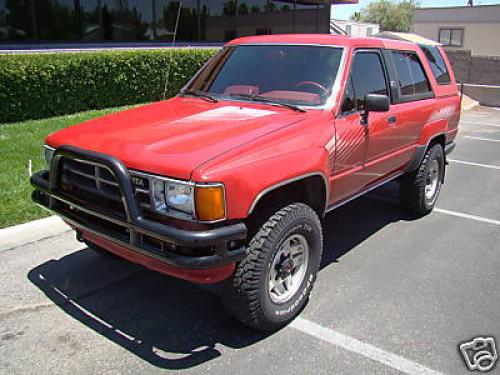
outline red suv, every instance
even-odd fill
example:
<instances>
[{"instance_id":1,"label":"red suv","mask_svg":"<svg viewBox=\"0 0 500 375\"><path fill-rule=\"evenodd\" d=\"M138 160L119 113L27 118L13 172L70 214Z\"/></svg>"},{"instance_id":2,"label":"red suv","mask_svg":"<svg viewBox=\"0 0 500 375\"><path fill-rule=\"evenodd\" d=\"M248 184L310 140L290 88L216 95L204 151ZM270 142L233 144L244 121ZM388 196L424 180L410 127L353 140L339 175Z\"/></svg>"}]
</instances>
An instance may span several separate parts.
<instances>
[{"instance_id":1,"label":"red suv","mask_svg":"<svg viewBox=\"0 0 500 375\"><path fill-rule=\"evenodd\" d=\"M245 324L260 330L273 330L287 323L299 313L307 301L318 271L323 246L322 219L327 212L391 180L399 179L402 206L412 214L425 215L433 209L443 182L447 155L453 148L460 115L460 102L453 73L442 48L390 40L324 35L273 35L237 39L225 45L174 98L138 107L90 121L51 134L46 138L45 153L49 169L32 175L33 200L63 217L90 248L114 254L157 271L193 282L219 284L226 307Z\"/></svg>"}]
</instances>

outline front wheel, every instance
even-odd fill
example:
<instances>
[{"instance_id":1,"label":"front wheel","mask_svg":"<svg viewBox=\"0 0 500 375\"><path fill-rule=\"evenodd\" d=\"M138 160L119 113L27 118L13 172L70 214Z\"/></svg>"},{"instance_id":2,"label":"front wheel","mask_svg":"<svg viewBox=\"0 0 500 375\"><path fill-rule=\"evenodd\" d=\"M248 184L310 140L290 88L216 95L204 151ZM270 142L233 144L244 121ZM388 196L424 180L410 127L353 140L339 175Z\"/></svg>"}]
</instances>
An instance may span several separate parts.
<instances>
[{"instance_id":1,"label":"front wheel","mask_svg":"<svg viewBox=\"0 0 500 375\"><path fill-rule=\"evenodd\" d=\"M429 148L423 158L419 167L416 171L404 176L401 180L400 187L400 196L402 207L409 213L421 216L429 213L434 207L441 190L445 168L445 158L443 148L440 144L436 144Z\"/></svg>"},{"instance_id":2,"label":"front wheel","mask_svg":"<svg viewBox=\"0 0 500 375\"><path fill-rule=\"evenodd\" d=\"M265 331L278 329L293 319L301 310L305 306L317 275L321 257L323 243L321 223L315 211L307 205L300 203L294 203L279 210L264 223L249 243L249 255L238 265L234 276L227 286L227 291L223 297L223 301L230 312L246 325L252 328Z\"/></svg>"}]
</instances>

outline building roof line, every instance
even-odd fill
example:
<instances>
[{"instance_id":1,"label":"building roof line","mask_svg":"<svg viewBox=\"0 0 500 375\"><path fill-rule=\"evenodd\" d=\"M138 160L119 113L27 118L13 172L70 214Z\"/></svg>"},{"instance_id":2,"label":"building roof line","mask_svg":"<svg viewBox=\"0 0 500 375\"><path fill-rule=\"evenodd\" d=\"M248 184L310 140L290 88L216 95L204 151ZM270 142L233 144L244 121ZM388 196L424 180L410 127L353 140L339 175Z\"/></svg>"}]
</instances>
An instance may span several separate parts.
<instances>
[{"instance_id":1,"label":"building roof line","mask_svg":"<svg viewBox=\"0 0 500 375\"><path fill-rule=\"evenodd\" d=\"M500 7L500 3L498 4L486 4L470 6L457 6L437 7L418 7L414 9L416 10L433 10L444 9L448 10L457 9L473 9L485 7Z\"/></svg>"}]
</instances>

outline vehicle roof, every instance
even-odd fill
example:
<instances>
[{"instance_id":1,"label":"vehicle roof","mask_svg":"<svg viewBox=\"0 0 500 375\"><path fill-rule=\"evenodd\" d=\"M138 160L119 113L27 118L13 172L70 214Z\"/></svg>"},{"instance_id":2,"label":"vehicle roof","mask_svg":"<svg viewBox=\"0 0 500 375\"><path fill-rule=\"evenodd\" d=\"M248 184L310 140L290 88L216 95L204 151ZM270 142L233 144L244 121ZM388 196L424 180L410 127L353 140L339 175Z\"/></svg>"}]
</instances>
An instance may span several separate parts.
<instances>
[{"instance_id":1,"label":"vehicle roof","mask_svg":"<svg viewBox=\"0 0 500 375\"><path fill-rule=\"evenodd\" d=\"M280 35L268 35L241 37L228 42L226 45L264 44L295 44L318 45L327 45L357 48L382 48L408 50L415 50L417 45L410 42L373 37L353 37L342 35L320 34L282 34Z\"/></svg>"}]
</instances>

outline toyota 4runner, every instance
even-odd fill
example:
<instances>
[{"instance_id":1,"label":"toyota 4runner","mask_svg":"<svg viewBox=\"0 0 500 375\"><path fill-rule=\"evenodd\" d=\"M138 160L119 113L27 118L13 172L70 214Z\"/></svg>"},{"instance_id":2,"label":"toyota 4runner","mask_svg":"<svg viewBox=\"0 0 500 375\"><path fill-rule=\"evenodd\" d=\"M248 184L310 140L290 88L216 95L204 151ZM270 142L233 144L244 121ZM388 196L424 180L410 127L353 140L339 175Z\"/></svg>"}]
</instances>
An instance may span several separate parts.
<instances>
[{"instance_id":1,"label":"toyota 4runner","mask_svg":"<svg viewBox=\"0 0 500 375\"><path fill-rule=\"evenodd\" d=\"M198 283L216 284L222 287L222 299L230 312L244 323L259 330L277 329L293 319L306 304L317 275L323 248L322 219L327 212L391 180L399 180L402 208L415 215L425 215L433 209L444 179L447 154L453 150L460 114L460 99L451 67L442 48L391 40L324 35L274 35L240 38L227 43L174 98L138 107L96 119L57 132L46 137L45 153L48 169L32 175L33 200L59 215L75 230L79 239L95 250L113 254L165 274Z\"/></svg>"}]
</instances>

